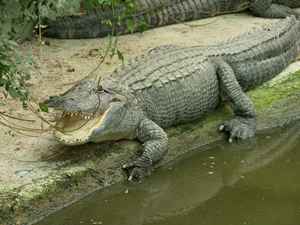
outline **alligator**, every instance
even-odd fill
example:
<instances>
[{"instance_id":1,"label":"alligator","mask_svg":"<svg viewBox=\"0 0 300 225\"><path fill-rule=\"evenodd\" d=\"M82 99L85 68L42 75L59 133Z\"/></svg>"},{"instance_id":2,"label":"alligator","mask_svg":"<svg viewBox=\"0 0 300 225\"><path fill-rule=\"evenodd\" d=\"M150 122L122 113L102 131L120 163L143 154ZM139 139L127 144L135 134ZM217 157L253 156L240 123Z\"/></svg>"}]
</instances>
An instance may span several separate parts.
<instances>
[{"instance_id":1,"label":"alligator","mask_svg":"<svg viewBox=\"0 0 300 225\"><path fill-rule=\"evenodd\" d=\"M119 67L113 72L102 77L102 79L90 78L83 79L66 92L60 95L49 97L45 103L56 111L62 112L62 116L57 120L54 135L59 142L65 145L78 145L90 142L99 143L106 141L114 141L124 139L136 139L143 143L143 150L141 154L122 166L128 174L128 180L138 180L150 174L154 166L167 153L168 137L164 129L176 125L200 119L206 114L213 111L223 102L229 102L234 113L234 117L220 125L219 130L229 135L229 142L238 139L254 138L256 130L256 116L254 104L244 92L271 79L285 69L288 65L296 60L300 51L300 21L292 16L272 24L246 33L225 42L205 47L201 46L187 47L169 46L165 48L161 47L135 59L128 63Z\"/></svg>"},{"instance_id":2,"label":"alligator","mask_svg":"<svg viewBox=\"0 0 300 225\"><path fill-rule=\"evenodd\" d=\"M47 27L44 31L45 36L49 37L69 39L70 38L76 39L81 38L88 38L103 37L113 33L117 34L126 34L130 32L136 32L141 30L141 24L146 24L146 29L188 21L211 17L218 15L236 12L241 12L247 9L251 11L253 15L269 18L283 18L290 15L300 16L293 8L300 7L300 0L150 0L134 0L136 11L133 15L123 19L121 24L116 24L114 33L111 26L100 21L115 20L113 15L122 14L125 9L121 7L115 10L113 14L112 10L99 8L81 16L66 16L57 18L57 20L46 22ZM129 29L127 25L132 23L127 23L128 19L132 19L134 22Z\"/></svg>"}]
</instances>

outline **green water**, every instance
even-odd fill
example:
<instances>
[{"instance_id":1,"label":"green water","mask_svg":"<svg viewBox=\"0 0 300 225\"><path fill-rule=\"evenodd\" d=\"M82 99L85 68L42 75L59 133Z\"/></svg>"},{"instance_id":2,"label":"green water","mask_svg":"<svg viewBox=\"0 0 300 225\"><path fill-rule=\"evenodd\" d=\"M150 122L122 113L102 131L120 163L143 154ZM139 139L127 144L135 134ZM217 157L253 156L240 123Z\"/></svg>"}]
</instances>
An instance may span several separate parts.
<instances>
[{"instance_id":1,"label":"green water","mask_svg":"<svg viewBox=\"0 0 300 225\"><path fill-rule=\"evenodd\" d=\"M130 184L119 184L93 194L83 200L44 219L37 225L92 225L96 224L111 225L253 225L300 225L300 126L296 125L288 129L282 129L258 135L256 141L234 144L220 143L213 146L207 151L196 151L172 164L159 169L141 184L134 185Z\"/></svg>"}]
</instances>

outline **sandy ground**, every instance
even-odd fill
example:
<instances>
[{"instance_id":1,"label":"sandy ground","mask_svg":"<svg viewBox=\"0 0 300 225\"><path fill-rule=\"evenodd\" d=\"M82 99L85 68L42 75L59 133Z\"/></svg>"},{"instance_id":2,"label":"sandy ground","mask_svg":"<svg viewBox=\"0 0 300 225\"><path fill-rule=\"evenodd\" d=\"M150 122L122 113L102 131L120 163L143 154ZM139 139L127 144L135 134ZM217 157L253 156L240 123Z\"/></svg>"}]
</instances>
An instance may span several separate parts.
<instances>
[{"instance_id":1,"label":"sandy ground","mask_svg":"<svg viewBox=\"0 0 300 225\"><path fill-rule=\"evenodd\" d=\"M36 42L25 43L22 47L23 52L34 59L35 63L30 82L30 89L33 97L38 101L45 100L48 96L58 94L70 87L70 83L72 83L83 78L98 65L100 58L97 50L105 47L107 43L107 39L74 40L62 40L48 39L50 45L39 46ZM272 20L253 17L245 14L236 14L232 15L228 15L160 28L148 31L141 34L136 34L119 37L119 48L124 55L126 60L133 57L141 54L152 48L168 44L173 44L181 46L206 45L210 44L236 36L241 33L246 32L262 25L271 23ZM58 154L66 148L56 143L49 132L33 137L24 136L6 128L1 127L0 136L0 190L6 190L30 184L35 180L46 178L54 170L64 166L68 163L68 159L52 160L52 156ZM22 110L20 106L10 99L8 101L10 108L4 107L0 108L3 111L19 117L36 120L32 123L22 123L18 120L16 123L37 128L41 128L41 121L29 112ZM104 75L113 69L117 65L122 63L116 59L112 59L109 63L104 63L97 72ZM296 63L289 68L290 72L300 69L300 64Z\"/></svg>"}]
</instances>

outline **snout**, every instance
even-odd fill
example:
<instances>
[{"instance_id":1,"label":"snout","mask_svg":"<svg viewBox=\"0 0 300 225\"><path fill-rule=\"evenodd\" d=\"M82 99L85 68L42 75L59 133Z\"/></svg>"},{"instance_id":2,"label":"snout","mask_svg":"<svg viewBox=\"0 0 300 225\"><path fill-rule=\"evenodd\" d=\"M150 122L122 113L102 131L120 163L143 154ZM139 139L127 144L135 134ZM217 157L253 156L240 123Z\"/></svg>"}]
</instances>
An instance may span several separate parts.
<instances>
[{"instance_id":1,"label":"snout","mask_svg":"<svg viewBox=\"0 0 300 225\"><path fill-rule=\"evenodd\" d=\"M43 102L45 104L49 107L54 108L61 108L63 107L64 99L60 96L50 96L49 99Z\"/></svg>"}]
</instances>

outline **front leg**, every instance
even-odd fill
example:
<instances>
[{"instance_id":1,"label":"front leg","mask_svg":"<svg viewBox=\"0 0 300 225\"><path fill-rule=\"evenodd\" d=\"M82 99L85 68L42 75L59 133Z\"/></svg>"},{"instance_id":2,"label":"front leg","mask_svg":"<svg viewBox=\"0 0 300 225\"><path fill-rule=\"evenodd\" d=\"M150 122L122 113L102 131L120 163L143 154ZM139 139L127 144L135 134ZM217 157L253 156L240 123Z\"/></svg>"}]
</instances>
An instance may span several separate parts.
<instances>
[{"instance_id":1,"label":"front leg","mask_svg":"<svg viewBox=\"0 0 300 225\"><path fill-rule=\"evenodd\" d=\"M144 149L142 155L133 161L123 165L123 169L127 170L129 175L128 181L136 180L140 180L151 173L152 166L161 159L165 155L167 151L168 139L167 135L162 128L152 121L148 119L143 119L140 123L137 130L137 138L143 143Z\"/></svg>"},{"instance_id":2,"label":"front leg","mask_svg":"<svg viewBox=\"0 0 300 225\"><path fill-rule=\"evenodd\" d=\"M230 143L234 138L243 139L249 138L254 136L256 131L256 118L255 109L253 104L249 97L244 93L240 85L237 80L233 70L229 64L224 61L219 61L217 64L217 72L219 79L220 83L220 87L227 97L228 97L235 115L235 118L225 122L219 126L220 131L228 132L230 134L229 141Z\"/></svg>"}]
</instances>

